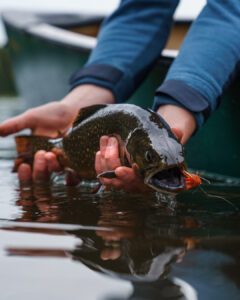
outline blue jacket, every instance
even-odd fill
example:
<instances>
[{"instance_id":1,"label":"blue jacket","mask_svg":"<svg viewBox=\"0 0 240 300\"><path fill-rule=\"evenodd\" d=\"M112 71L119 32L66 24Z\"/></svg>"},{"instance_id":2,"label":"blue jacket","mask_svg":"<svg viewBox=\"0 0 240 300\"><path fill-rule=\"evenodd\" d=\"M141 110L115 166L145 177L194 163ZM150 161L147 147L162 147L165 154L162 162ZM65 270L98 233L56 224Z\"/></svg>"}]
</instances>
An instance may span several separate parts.
<instances>
[{"instance_id":1,"label":"blue jacket","mask_svg":"<svg viewBox=\"0 0 240 300\"><path fill-rule=\"evenodd\" d=\"M171 103L188 109L194 116L199 128L216 108L221 95L226 87L233 80L234 76L240 68L240 0L208 0L207 4L191 27L182 45L178 56L172 64L162 85L157 89L154 104L155 111L162 104ZM104 21L98 39L98 43L85 66L74 74L71 79L72 87L86 83L91 83L108 88L114 93L116 102L122 102L130 97L154 65L166 43L171 27L174 12L180 0L122 0L117 10Z\"/></svg>"}]
</instances>

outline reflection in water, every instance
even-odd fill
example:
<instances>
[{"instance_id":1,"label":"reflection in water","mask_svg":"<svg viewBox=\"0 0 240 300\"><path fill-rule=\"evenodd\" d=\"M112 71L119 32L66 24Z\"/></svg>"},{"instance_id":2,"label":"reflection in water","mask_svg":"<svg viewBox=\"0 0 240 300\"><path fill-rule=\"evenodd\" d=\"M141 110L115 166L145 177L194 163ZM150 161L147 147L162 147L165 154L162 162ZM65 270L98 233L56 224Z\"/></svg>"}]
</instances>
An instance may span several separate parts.
<instances>
[{"instance_id":1,"label":"reflection in water","mask_svg":"<svg viewBox=\"0 0 240 300\"><path fill-rule=\"evenodd\" d=\"M17 205L22 207L23 213L11 226L1 226L8 230L50 234L55 236L60 235L72 235L79 239L79 243L74 250L61 249L35 248L18 248L10 247L4 250L10 255L61 257L70 257L97 272L131 281L135 289L129 299L198 299L225 299L226 295L231 294L231 299L238 299L240 286L239 271L239 250L240 246L239 227L239 215L217 199L211 201L203 197L201 193L187 193L180 196L174 210L166 204L159 203L154 196L150 197L131 196L119 193L105 193L101 195L92 195L88 187L67 187L58 184L41 186L40 184L20 186ZM224 192L236 203L240 196L240 187L231 188L231 197L226 188L210 191L214 193ZM25 222L34 222L40 226L31 225Z\"/></svg>"},{"instance_id":2,"label":"reflection in water","mask_svg":"<svg viewBox=\"0 0 240 300\"><path fill-rule=\"evenodd\" d=\"M240 267L240 229L239 214L231 206L217 198L209 198L200 191L183 193L178 196L177 202L168 197L144 197L124 195L120 193L97 195L90 194L90 188L84 185L78 188L67 187L63 184L21 186L15 193L14 189L18 183L15 175L10 172L14 155L13 137L1 139L0 152L0 187L1 191L0 206L0 236L5 237L5 241L0 240L1 285L5 281L6 287L1 286L1 299L43 299L43 291L47 291L47 298L56 299L77 299L90 300L85 297L86 289L95 289L99 292L99 284L110 284L94 274L106 274L108 278L124 278L133 285L132 294L126 298L137 300L168 299L202 299L206 300L221 299L239 299L240 279L239 273ZM221 185L220 179L217 183L203 188L208 192L228 199L240 208L240 185ZM12 101L1 102L0 121L19 113L19 103ZM118 280L113 288L118 297L109 295L91 299L118 300L124 298L119 291L123 286ZM72 280L71 274L76 272L75 265L80 272L74 274L77 288L66 297L66 284ZM39 273L41 290L37 294L34 273ZM66 272L66 266L61 262L77 262L67 265L69 274L65 277L57 272ZM60 290L57 297L50 297L52 286ZM53 267L52 276L47 276L49 265ZM16 274L16 281L9 276ZM87 275L88 281L80 281ZM23 267L18 274L19 264ZM14 296L13 290L18 291ZM14 241L9 243L10 237ZM66 258L60 260L54 258Z\"/></svg>"}]
</instances>

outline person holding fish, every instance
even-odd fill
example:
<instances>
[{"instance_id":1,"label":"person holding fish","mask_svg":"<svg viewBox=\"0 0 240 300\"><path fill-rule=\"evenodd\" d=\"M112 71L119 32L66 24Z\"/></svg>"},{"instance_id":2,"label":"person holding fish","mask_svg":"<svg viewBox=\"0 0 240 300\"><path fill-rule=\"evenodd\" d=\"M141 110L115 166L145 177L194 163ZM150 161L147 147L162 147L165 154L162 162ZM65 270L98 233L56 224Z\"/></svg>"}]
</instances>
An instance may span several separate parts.
<instances>
[{"instance_id":1,"label":"person holding fish","mask_svg":"<svg viewBox=\"0 0 240 300\"><path fill-rule=\"evenodd\" d=\"M120 103L129 98L145 78L154 65L166 42L171 28L173 14L180 0L122 0L119 6L104 22L100 31L97 44L84 68L77 71L71 78L72 89L66 97L58 102L53 102L40 107L31 109L20 115L6 121L0 125L0 136L6 136L26 128L32 129L33 134L53 137L67 132L81 109L90 105ZM156 91L153 109L166 121L181 143L185 144L192 134L200 128L217 107L222 93L232 81L240 68L240 44L239 40L240 20L240 4L234 0L225 1L209 0L196 20L191 27L183 43L178 56L172 64L164 81ZM131 166L122 166L119 156L119 141L113 136L104 136L100 140L100 150L96 153L95 168L97 174L113 170L117 178L100 178L101 182L108 188L120 189L130 192L144 192L148 189L143 180ZM20 164L18 171L20 181L25 181L30 179L39 180L48 180L52 171L60 171L62 167L55 152L40 150L35 155L33 169L26 163ZM75 177L68 175L68 183L75 183Z\"/></svg>"}]
</instances>

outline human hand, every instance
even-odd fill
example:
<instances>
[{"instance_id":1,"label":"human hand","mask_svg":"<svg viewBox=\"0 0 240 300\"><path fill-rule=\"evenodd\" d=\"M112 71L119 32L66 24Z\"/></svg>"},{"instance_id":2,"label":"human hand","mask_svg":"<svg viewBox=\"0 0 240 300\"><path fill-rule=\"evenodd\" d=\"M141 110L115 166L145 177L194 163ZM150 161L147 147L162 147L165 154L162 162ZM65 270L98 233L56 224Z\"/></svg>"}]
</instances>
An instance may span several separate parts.
<instances>
[{"instance_id":1,"label":"human hand","mask_svg":"<svg viewBox=\"0 0 240 300\"><path fill-rule=\"evenodd\" d=\"M68 130L81 108L96 104L105 104L114 102L113 94L109 90L92 85L82 85L77 87L64 98L60 101L56 102L52 102L35 108L30 109L18 116L11 118L0 124L0 136L3 137L20 131L27 128L31 129L33 134L38 135L42 135L51 137L55 137L59 135L59 131L64 134Z\"/></svg>"},{"instance_id":2,"label":"human hand","mask_svg":"<svg viewBox=\"0 0 240 300\"><path fill-rule=\"evenodd\" d=\"M134 171L134 169L121 166L119 156L118 144L116 138L110 138L105 136L101 138L100 143L100 151L96 155L95 167L97 174L111 170L115 170L116 178L112 179L104 178L100 178L101 183L105 185L108 190L112 188L119 190L123 190L126 192L137 193L141 193L153 191L145 185L143 179L138 176ZM158 112L164 119L169 125L174 133L182 144L185 144L189 138L190 138L196 127L196 123L194 118L192 114L186 110L180 107L173 105L163 105L159 107Z\"/></svg>"},{"instance_id":3,"label":"human hand","mask_svg":"<svg viewBox=\"0 0 240 300\"><path fill-rule=\"evenodd\" d=\"M111 170L115 170L116 178L111 179L105 178L100 177L100 182L105 185L107 190L113 188L117 190L122 190L126 192L133 193L149 193L154 191L144 184L144 180L140 177L136 173L133 168L129 168L121 165L119 155L119 150L118 143L117 139L113 137L103 136L100 140L100 151L96 153L95 167L97 174L107 171Z\"/></svg>"},{"instance_id":4,"label":"human hand","mask_svg":"<svg viewBox=\"0 0 240 300\"><path fill-rule=\"evenodd\" d=\"M33 134L38 135L42 135L52 137L58 137L59 131L63 133L70 127L76 115L76 112L72 110L70 106L63 102L53 102L34 108L30 109L23 113L15 117L9 119L4 122L0 125L0 136L4 137L9 135L20 131L27 128L31 129Z\"/></svg>"},{"instance_id":5,"label":"human hand","mask_svg":"<svg viewBox=\"0 0 240 300\"><path fill-rule=\"evenodd\" d=\"M53 138L58 136L59 132L63 133L66 132L71 125L74 119L76 114L69 106L62 102L53 102L36 108L30 109L18 116L11 118L0 125L0 135L5 136L23 130L21 129L30 128L33 134L48 136ZM54 171L60 171L61 168L57 160L56 155L50 152L42 151L38 151L35 155L34 160L33 171L30 166L26 164L22 164L18 169L19 181L28 181L32 179L39 181L46 181L50 179L50 174Z\"/></svg>"},{"instance_id":6,"label":"human hand","mask_svg":"<svg viewBox=\"0 0 240 300\"><path fill-rule=\"evenodd\" d=\"M0 136L6 136L10 134L15 133L27 128L31 129L33 134L38 135L42 135L52 137L57 137L61 133L65 133L70 127L80 109L87 106L97 104L106 104L114 102L114 96L109 90L93 85L87 84L85 85L80 85L70 92L65 98L58 102L52 102L48 104L31 109L18 116L11 118L0 125ZM28 165L26 164L21 165L18 170L19 181L26 181L30 180L45 181L49 180L51 172L60 172L61 168L54 153L48 152L41 150L35 154L33 169ZM76 180L75 180L71 173L67 178L67 183L74 184Z\"/></svg>"},{"instance_id":7,"label":"human hand","mask_svg":"<svg viewBox=\"0 0 240 300\"><path fill-rule=\"evenodd\" d=\"M196 128L196 122L192 114L187 110L183 108L174 105L166 104L161 106L160 106L157 112L161 115L166 122L168 123L172 130L178 138L180 142L184 145L192 135Z\"/></svg>"}]
</instances>

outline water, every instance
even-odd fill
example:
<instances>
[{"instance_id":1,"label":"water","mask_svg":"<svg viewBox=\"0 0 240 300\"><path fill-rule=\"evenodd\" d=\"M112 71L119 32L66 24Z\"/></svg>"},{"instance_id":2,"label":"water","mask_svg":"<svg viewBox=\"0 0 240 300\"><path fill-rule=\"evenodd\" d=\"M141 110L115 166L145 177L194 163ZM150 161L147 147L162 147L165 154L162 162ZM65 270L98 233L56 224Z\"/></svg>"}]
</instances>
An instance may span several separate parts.
<instances>
[{"instance_id":1,"label":"water","mask_svg":"<svg viewBox=\"0 0 240 300\"><path fill-rule=\"evenodd\" d=\"M55 299L111 300L130 299L138 300L169 299L240 299L240 262L239 258L240 238L240 216L238 211L220 199L208 197L200 191L182 193L177 198L177 203L172 197L132 196L120 193L107 193L100 195L91 195L91 186L83 185L79 187L66 187L61 178L48 185L32 185L19 186L16 174L11 173L12 159L15 156L13 138L1 139L0 148L0 279L0 300L22 299L26 300ZM240 208L240 186L232 183L225 184L219 180L212 185L202 187L209 193L224 197L231 201L236 207ZM1 120L20 112L21 106L17 100L5 101L0 101Z\"/></svg>"}]
</instances>

